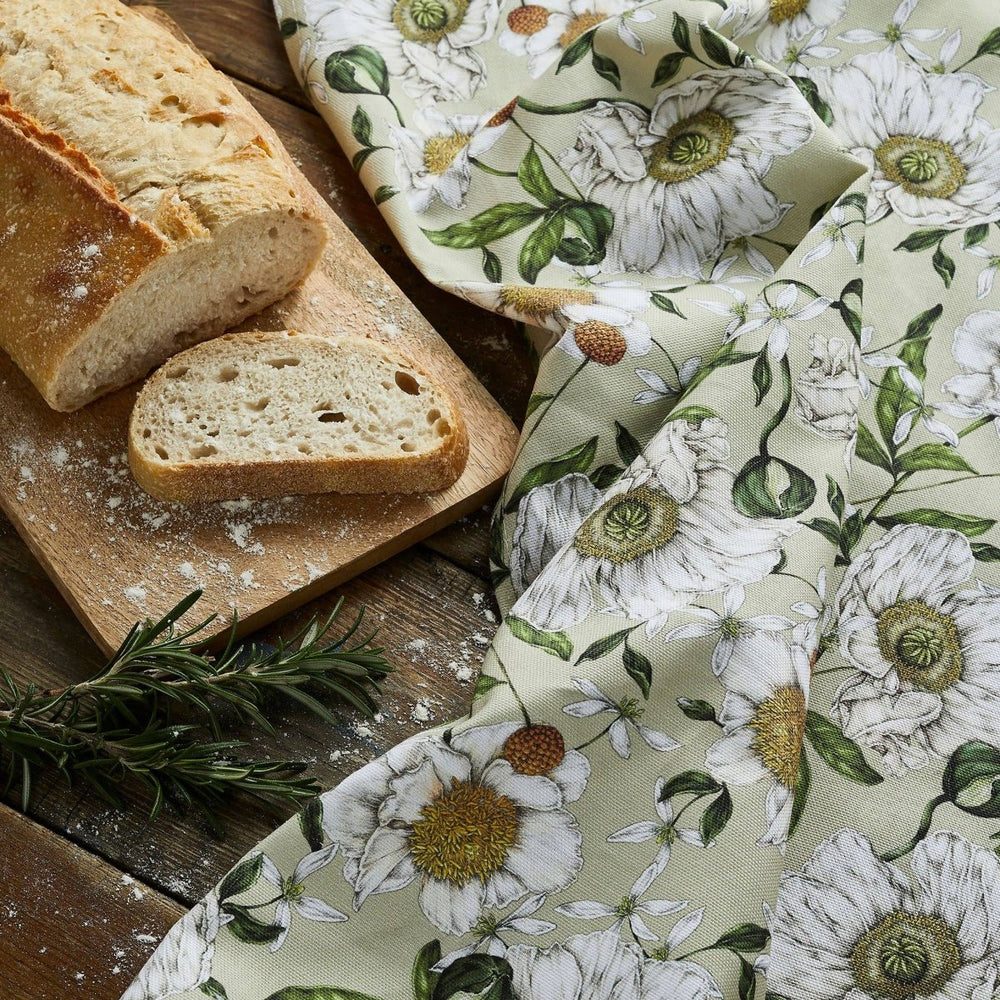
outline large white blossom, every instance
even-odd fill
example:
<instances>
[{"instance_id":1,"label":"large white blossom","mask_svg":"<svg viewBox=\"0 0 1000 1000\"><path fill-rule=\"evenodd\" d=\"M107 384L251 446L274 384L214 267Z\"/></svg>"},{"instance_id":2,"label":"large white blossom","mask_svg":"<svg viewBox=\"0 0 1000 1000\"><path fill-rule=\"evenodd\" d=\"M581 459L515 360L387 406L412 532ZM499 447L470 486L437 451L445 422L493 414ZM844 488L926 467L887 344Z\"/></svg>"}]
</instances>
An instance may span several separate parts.
<instances>
[{"instance_id":1,"label":"large white blossom","mask_svg":"<svg viewBox=\"0 0 1000 1000\"><path fill-rule=\"evenodd\" d=\"M796 416L821 437L846 441L852 441L857 433L858 409L862 394L862 383L860 377L860 352L854 339L830 338L815 334L810 337L809 346L814 358L810 365L799 372L794 387Z\"/></svg>"},{"instance_id":2,"label":"large white blossom","mask_svg":"<svg viewBox=\"0 0 1000 1000\"><path fill-rule=\"evenodd\" d=\"M984 310L970 314L955 331L952 351L962 373L944 382L942 389L955 397L955 403L943 404L941 408L957 416L969 418L979 418L985 416L1000 416L1000 311Z\"/></svg>"},{"instance_id":3,"label":"large white blossom","mask_svg":"<svg viewBox=\"0 0 1000 1000\"><path fill-rule=\"evenodd\" d=\"M848 0L771 0L747 15L734 31L734 40L755 34L754 42L757 52L772 65L796 58L805 40L814 38L817 32L823 32L843 19L848 9ZM838 54L834 48L832 54Z\"/></svg>"}]
</instances>

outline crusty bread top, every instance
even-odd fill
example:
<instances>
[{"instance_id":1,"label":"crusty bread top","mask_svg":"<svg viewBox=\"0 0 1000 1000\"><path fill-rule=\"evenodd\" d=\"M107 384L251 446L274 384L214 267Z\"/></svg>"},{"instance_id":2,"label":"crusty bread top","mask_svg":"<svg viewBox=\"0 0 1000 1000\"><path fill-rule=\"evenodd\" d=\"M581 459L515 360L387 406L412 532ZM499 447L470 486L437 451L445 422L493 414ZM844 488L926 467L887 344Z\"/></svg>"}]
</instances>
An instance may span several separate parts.
<instances>
[{"instance_id":1,"label":"crusty bread top","mask_svg":"<svg viewBox=\"0 0 1000 1000\"><path fill-rule=\"evenodd\" d=\"M170 241L206 238L215 228L249 210L310 210L311 204L291 178L274 136L258 116L252 116L238 90L200 55L157 24L115 0L0 0L0 84L12 94L11 103L34 118L44 130L56 132L87 156L127 209Z\"/></svg>"}]
</instances>

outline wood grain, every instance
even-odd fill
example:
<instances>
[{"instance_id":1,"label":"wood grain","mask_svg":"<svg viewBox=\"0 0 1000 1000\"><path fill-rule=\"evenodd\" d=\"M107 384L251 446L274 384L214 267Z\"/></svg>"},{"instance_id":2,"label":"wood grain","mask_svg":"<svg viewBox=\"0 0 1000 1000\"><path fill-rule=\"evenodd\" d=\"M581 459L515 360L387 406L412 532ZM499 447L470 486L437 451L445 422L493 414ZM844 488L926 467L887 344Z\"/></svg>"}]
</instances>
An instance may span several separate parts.
<instances>
[{"instance_id":1,"label":"wood grain","mask_svg":"<svg viewBox=\"0 0 1000 1000\"><path fill-rule=\"evenodd\" d=\"M89 1000L118 1000L162 936L183 913L184 907L7 808L0 805L0 857L4 858L2 895L0 899L0 947L4 956L18 956L0 966L0 994L7 1000L65 1000L69 997L85 997Z\"/></svg>"}]
</instances>

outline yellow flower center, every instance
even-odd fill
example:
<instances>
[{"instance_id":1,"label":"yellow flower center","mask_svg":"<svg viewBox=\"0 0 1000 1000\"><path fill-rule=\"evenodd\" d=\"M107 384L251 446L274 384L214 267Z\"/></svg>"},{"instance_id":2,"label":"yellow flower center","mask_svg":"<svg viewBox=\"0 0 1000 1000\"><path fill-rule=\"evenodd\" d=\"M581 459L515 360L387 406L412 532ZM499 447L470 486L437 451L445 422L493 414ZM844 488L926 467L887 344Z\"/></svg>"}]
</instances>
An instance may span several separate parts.
<instances>
[{"instance_id":1,"label":"yellow flower center","mask_svg":"<svg viewBox=\"0 0 1000 1000\"><path fill-rule=\"evenodd\" d=\"M619 565L638 559L668 543L677 531L679 505L667 494L643 485L607 500L584 521L574 541L575 547L584 555L605 559Z\"/></svg>"},{"instance_id":2,"label":"yellow flower center","mask_svg":"<svg viewBox=\"0 0 1000 1000\"><path fill-rule=\"evenodd\" d=\"M546 774L561 763L565 755L565 746L563 738L558 729L549 725L532 725L520 728L510 735L504 743L502 756L510 763L513 770L521 774L536 775Z\"/></svg>"},{"instance_id":3,"label":"yellow flower center","mask_svg":"<svg viewBox=\"0 0 1000 1000\"><path fill-rule=\"evenodd\" d=\"M585 12L574 17L568 24L559 39L560 46L564 49L568 48L579 36L606 20L606 16L591 12Z\"/></svg>"},{"instance_id":4,"label":"yellow flower center","mask_svg":"<svg viewBox=\"0 0 1000 1000\"><path fill-rule=\"evenodd\" d=\"M920 601L906 600L888 608L879 614L876 629L877 639L881 655L895 667L900 677L916 688L939 693L945 690L960 678L963 666L961 643L954 620Z\"/></svg>"},{"instance_id":5,"label":"yellow flower center","mask_svg":"<svg viewBox=\"0 0 1000 1000\"><path fill-rule=\"evenodd\" d=\"M548 317L561 307L569 304L592 305L595 300L594 293L586 289L541 288L526 286L505 286L500 289L499 297L502 305L522 314L538 319Z\"/></svg>"},{"instance_id":6,"label":"yellow flower center","mask_svg":"<svg viewBox=\"0 0 1000 1000\"><path fill-rule=\"evenodd\" d=\"M647 163L647 175L663 183L674 183L688 179L723 162L735 135L735 129L730 121L712 110L706 109L673 125L665 137L651 147Z\"/></svg>"},{"instance_id":7,"label":"yellow flower center","mask_svg":"<svg viewBox=\"0 0 1000 1000\"><path fill-rule=\"evenodd\" d=\"M627 348L627 343L619 328L604 322L589 320L578 325L574 332L574 339L581 352L587 357L602 365L611 366L618 363L625 355Z\"/></svg>"},{"instance_id":8,"label":"yellow flower center","mask_svg":"<svg viewBox=\"0 0 1000 1000\"><path fill-rule=\"evenodd\" d=\"M806 701L804 692L798 686L790 685L778 689L771 697L760 703L749 725L756 733L751 746L766 768L786 787L791 788L795 786L799 769L806 716Z\"/></svg>"},{"instance_id":9,"label":"yellow flower center","mask_svg":"<svg viewBox=\"0 0 1000 1000\"><path fill-rule=\"evenodd\" d=\"M545 28L551 12L542 6L533 4L517 7L507 14L507 23L510 30L516 34L527 36L534 35Z\"/></svg>"},{"instance_id":10,"label":"yellow flower center","mask_svg":"<svg viewBox=\"0 0 1000 1000\"><path fill-rule=\"evenodd\" d=\"M965 183L966 169L950 145L941 141L914 136L898 135L889 137L876 148L875 157L887 179L903 187L906 192L919 197L949 198Z\"/></svg>"},{"instance_id":11,"label":"yellow flower center","mask_svg":"<svg viewBox=\"0 0 1000 1000\"><path fill-rule=\"evenodd\" d=\"M885 918L859 938L851 952L850 961L856 984L865 992L882 1000L913 1000L918 997L937 995L963 963L955 933L944 920L937 916L896 911Z\"/></svg>"},{"instance_id":12,"label":"yellow flower center","mask_svg":"<svg viewBox=\"0 0 1000 1000\"><path fill-rule=\"evenodd\" d=\"M772 23L778 24L791 19L804 11L809 4L809 0L770 0L770 9L769 18Z\"/></svg>"},{"instance_id":13,"label":"yellow flower center","mask_svg":"<svg viewBox=\"0 0 1000 1000\"><path fill-rule=\"evenodd\" d=\"M470 134L462 133L456 133L445 136L432 136L426 143L424 154L424 165L429 172L438 175L444 174L451 166L455 158L469 143L472 138Z\"/></svg>"},{"instance_id":14,"label":"yellow flower center","mask_svg":"<svg viewBox=\"0 0 1000 1000\"><path fill-rule=\"evenodd\" d=\"M392 12L393 23L403 37L409 41L425 43L435 43L461 25L466 13L469 0L397 0Z\"/></svg>"},{"instance_id":15,"label":"yellow flower center","mask_svg":"<svg viewBox=\"0 0 1000 1000\"><path fill-rule=\"evenodd\" d=\"M410 836L410 849L413 862L418 869L435 878L462 885L475 878L484 881L499 870L517 841L519 823L516 806L511 800L487 786L453 778L451 787L423 808L420 819L414 822Z\"/></svg>"}]
</instances>

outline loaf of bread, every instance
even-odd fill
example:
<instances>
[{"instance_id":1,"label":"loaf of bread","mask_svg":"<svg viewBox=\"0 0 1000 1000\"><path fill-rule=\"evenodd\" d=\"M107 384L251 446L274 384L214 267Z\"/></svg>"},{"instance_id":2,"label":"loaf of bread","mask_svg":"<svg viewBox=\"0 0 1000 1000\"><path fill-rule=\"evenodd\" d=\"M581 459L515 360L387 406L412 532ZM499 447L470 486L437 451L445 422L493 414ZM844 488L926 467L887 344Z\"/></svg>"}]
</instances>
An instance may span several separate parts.
<instances>
[{"instance_id":1,"label":"loaf of bread","mask_svg":"<svg viewBox=\"0 0 1000 1000\"><path fill-rule=\"evenodd\" d=\"M410 493L441 490L458 480L468 457L468 435L459 410L449 393L410 361L376 341L360 338L327 338L288 331L231 333L175 355L147 381L136 401L129 428L129 462L138 484L156 498L184 502L334 491L354 493Z\"/></svg>"},{"instance_id":2,"label":"loaf of bread","mask_svg":"<svg viewBox=\"0 0 1000 1000\"><path fill-rule=\"evenodd\" d=\"M310 271L321 255L326 233L313 198L271 129L224 76L167 30L115 0L0 0L0 270L4 292L0 320L0 346L10 354L54 409L71 410L136 379L180 349L218 334L285 295Z\"/></svg>"}]
</instances>

